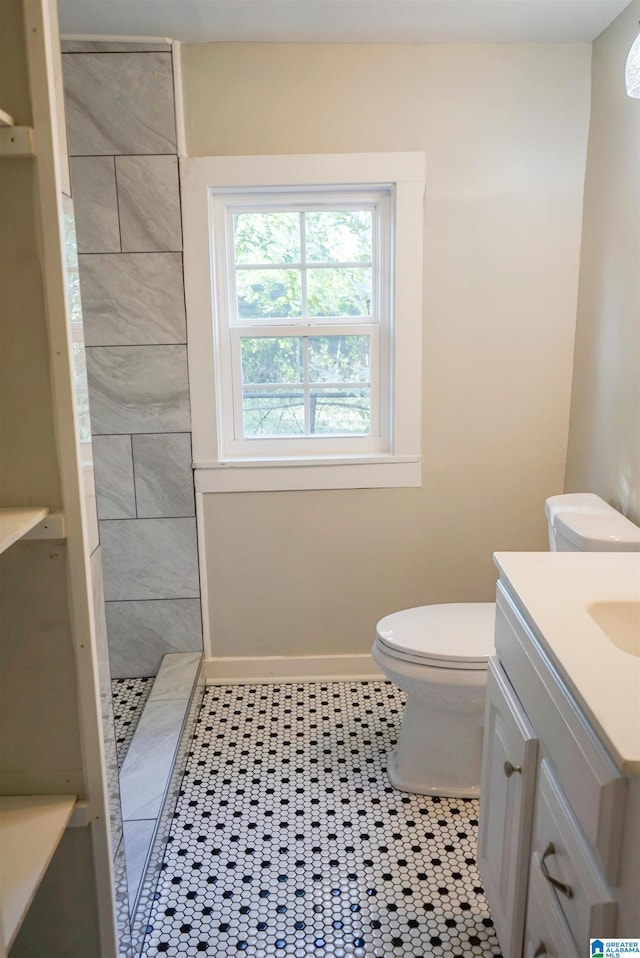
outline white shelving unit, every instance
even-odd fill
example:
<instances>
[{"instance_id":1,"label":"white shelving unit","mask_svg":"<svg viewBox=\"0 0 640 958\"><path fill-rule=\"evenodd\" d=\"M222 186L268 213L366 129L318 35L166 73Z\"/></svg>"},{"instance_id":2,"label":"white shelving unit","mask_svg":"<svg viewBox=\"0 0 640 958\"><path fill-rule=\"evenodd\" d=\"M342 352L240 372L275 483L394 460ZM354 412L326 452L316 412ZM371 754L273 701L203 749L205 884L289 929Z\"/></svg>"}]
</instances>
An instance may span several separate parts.
<instances>
[{"instance_id":1,"label":"white shelving unit","mask_svg":"<svg viewBox=\"0 0 640 958\"><path fill-rule=\"evenodd\" d=\"M76 803L76 796L54 795L50 796L22 796L0 797L0 858L2 865L0 872L0 925L4 934L4 947L8 951L39 886L70 819Z\"/></svg>"},{"instance_id":2,"label":"white shelving unit","mask_svg":"<svg viewBox=\"0 0 640 958\"><path fill-rule=\"evenodd\" d=\"M94 562L85 509L69 321L66 262L62 240L63 192L68 186L60 59L55 3L44 0L17 0L3 6L3 46L18 51L16 56L0 58L0 174L4 180L0 221L0 283L9 331L0 354L0 405L16 414L0 417L0 692L4 722L0 722L0 958L69 958L117 958L118 949L100 691L102 660L98 654L96 614L101 600L99 555Z\"/></svg>"},{"instance_id":3,"label":"white shelving unit","mask_svg":"<svg viewBox=\"0 0 640 958\"><path fill-rule=\"evenodd\" d=\"M13 509L7 508L0 508L0 553L4 552L9 547L33 529L48 515L49 509L45 507L26 507Z\"/></svg>"},{"instance_id":4,"label":"white shelving unit","mask_svg":"<svg viewBox=\"0 0 640 958\"><path fill-rule=\"evenodd\" d=\"M10 948L72 815L76 802L76 795L29 795L25 796L0 796L0 862L0 925L2 944L6 952ZM0 554L29 533L33 533L49 514L48 507L21 507L17 508L0 508ZM0 111L1 120L7 115Z\"/></svg>"}]
</instances>

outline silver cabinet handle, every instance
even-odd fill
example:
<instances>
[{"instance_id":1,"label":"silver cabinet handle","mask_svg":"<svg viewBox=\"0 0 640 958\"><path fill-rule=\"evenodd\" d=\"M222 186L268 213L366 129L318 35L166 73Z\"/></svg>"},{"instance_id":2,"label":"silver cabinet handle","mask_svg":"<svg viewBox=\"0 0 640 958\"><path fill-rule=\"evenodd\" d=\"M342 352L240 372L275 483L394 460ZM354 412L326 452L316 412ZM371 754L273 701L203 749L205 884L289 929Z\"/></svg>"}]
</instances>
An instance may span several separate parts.
<instances>
[{"instance_id":1,"label":"silver cabinet handle","mask_svg":"<svg viewBox=\"0 0 640 958\"><path fill-rule=\"evenodd\" d=\"M547 954L545 943L541 941L533 955L533 958L540 958L540 956L548 955Z\"/></svg>"},{"instance_id":2,"label":"silver cabinet handle","mask_svg":"<svg viewBox=\"0 0 640 958\"><path fill-rule=\"evenodd\" d=\"M522 767L518 765L517 766L506 760L503 767L506 777L511 777L515 773L522 773Z\"/></svg>"},{"instance_id":3,"label":"silver cabinet handle","mask_svg":"<svg viewBox=\"0 0 640 958\"><path fill-rule=\"evenodd\" d=\"M550 875L546 863L546 859L550 856L555 854L555 847L553 842L549 842L540 860L540 867L545 878L559 891L569 899L573 897L573 893L571 887L567 884L562 882Z\"/></svg>"}]
</instances>

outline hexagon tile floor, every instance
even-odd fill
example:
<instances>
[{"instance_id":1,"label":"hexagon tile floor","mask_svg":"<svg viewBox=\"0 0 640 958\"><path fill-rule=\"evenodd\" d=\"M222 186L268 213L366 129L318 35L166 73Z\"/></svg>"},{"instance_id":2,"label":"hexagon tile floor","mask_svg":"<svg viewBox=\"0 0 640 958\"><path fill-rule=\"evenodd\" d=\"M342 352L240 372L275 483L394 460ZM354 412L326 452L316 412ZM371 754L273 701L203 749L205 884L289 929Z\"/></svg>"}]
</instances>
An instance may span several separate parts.
<instances>
[{"instance_id":1,"label":"hexagon tile floor","mask_svg":"<svg viewBox=\"0 0 640 958\"><path fill-rule=\"evenodd\" d=\"M126 678L112 680L111 686L114 715L118 769L122 767L125 757L148 698L153 686L153 677L147 678Z\"/></svg>"},{"instance_id":2,"label":"hexagon tile floor","mask_svg":"<svg viewBox=\"0 0 640 958\"><path fill-rule=\"evenodd\" d=\"M329 683L213 687L207 688L178 804L143 951L143 956L286 956L406 958L494 958L501 955L475 864L477 801L404 795L390 788L385 771L385 756L396 740L404 696L387 682Z\"/></svg>"}]
</instances>

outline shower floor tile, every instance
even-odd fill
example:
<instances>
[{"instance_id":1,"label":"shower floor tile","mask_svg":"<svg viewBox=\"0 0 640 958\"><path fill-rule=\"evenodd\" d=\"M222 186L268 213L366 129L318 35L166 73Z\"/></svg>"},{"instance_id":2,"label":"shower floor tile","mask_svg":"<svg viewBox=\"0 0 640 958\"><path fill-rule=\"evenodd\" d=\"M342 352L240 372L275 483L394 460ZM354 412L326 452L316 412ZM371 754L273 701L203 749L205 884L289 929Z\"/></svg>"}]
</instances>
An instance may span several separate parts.
<instances>
[{"instance_id":1,"label":"shower floor tile","mask_svg":"<svg viewBox=\"0 0 640 958\"><path fill-rule=\"evenodd\" d=\"M396 738L405 697L387 682L337 682L327 683L213 687L207 688L175 815L143 951L143 956L288 956L406 958L497 958L501 954L475 864L478 803L474 800L411 796L392 790L386 776L384 761Z\"/></svg>"},{"instance_id":2,"label":"shower floor tile","mask_svg":"<svg viewBox=\"0 0 640 958\"><path fill-rule=\"evenodd\" d=\"M114 679L111 683L118 765L120 771L146 703L153 687L154 677L144 678L128 678Z\"/></svg>"}]
</instances>

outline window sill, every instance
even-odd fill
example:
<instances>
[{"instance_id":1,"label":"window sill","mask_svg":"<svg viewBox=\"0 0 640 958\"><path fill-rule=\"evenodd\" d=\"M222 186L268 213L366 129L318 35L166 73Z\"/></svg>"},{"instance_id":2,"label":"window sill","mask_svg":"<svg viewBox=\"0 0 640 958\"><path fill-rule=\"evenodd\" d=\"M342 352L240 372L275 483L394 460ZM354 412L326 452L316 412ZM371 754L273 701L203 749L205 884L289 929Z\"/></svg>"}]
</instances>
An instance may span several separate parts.
<instances>
[{"instance_id":1,"label":"window sill","mask_svg":"<svg viewBox=\"0 0 640 958\"><path fill-rule=\"evenodd\" d=\"M280 491L369 488L421 487L421 458L404 456L376 457L364 459L240 460L227 464L194 462L196 492L213 493Z\"/></svg>"}]
</instances>

